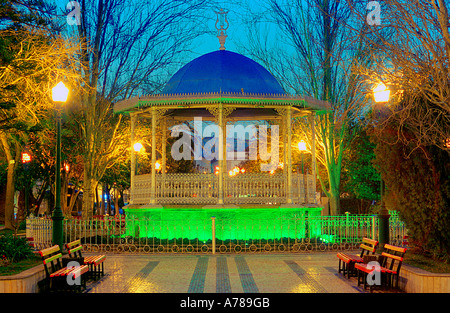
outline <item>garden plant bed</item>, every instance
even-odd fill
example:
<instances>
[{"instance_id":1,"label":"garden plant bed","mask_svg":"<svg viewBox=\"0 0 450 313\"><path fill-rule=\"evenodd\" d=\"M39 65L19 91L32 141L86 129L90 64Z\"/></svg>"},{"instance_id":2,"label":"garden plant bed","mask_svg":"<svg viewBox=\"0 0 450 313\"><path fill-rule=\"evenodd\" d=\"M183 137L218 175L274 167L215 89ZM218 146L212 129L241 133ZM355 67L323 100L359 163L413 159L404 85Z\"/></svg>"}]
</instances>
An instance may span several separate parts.
<instances>
[{"instance_id":1,"label":"garden plant bed","mask_svg":"<svg viewBox=\"0 0 450 313\"><path fill-rule=\"evenodd\" d=\"M19 274L24 271L36 266L42 264L42 260L38 257L36 256L31 258L17 262L4 266L0 266L0 276L9 276Z\"/></svg>"}]
</instances>

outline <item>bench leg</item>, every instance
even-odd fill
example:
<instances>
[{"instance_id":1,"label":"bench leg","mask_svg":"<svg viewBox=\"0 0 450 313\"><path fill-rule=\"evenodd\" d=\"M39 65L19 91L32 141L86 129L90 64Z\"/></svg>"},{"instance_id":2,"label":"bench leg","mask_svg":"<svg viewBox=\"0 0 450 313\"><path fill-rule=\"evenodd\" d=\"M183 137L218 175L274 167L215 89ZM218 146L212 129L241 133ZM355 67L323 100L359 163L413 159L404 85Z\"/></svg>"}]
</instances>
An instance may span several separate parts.
<instances>
[{"instance_id":1,"label":"bench leg","mask_svg":"<svg viewBox=\"0 0 450 313\"><path fill-rule=\"evenodd\" d=\"M348 264L343 261L342 262L342 272L344 276L346 276L348 271Z\"/></svg>"},{"instance_id":2,"label":"bench leg","mask_svg":"<svg viewBox=\"0 0 450 313\"><path fill-rule=\"evenodd\" d=\"M359 288L361 281L360 283L361 271L359 270L357 270L357 284Z\"/></svg>"},{"instance_id":3,"label":"bench leg","mask_svg":"<svg viewBox=\"0 0 450 313\"><path fill-rule=\"evenodd\" d=\"M349 262L347 265L347 278L350 279L350 275L351 273L354 269L354 264L353 262Z\"/></svg>"}]
</instances>

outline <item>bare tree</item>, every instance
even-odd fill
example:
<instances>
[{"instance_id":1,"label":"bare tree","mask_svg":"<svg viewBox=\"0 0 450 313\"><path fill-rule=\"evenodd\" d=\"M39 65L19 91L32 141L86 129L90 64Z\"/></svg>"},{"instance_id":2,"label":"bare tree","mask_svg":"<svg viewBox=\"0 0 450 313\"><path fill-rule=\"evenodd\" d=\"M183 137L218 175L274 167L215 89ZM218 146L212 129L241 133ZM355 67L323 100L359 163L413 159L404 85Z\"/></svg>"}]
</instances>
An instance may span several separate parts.
<instances>
[{"instance_id":1,"label":"bare tree","mask_svg":"<svg viewBox=\"0 0 450 313\"><path fill-rule=\"evenodd\" d=\"M344 1L334 0L299 0L295 1L267 0L261 13L250 19L249 24L251 43L246 51L264 64L280 81L287 92L299 95L305 95L331 102L332 112L315 117L316 129L317 156L319 163L326 169L328 184L319 176L323 190L330 200L332 214L340 214L340 182L343 153L352 138L351 123L358 118L358 114L364 107L363 76L356 71L356 65L368 60L367 48L362 39L364 35L364 24L354 19L354 15L350 8ZM310 145L312 136L308 122L299 118L294 133L301 139L308 139ZM260 22L270 22L276 34L275 45L267 44L274 34L258 32Z\"/></svg>"},{"instance_id":2,"label":"bare tree","mask_svg":"<svg viewBox=\"0 0 450 313\"><path fill-rule=\"evenodd\" d=\"M83 217L91 216L94 200L95 187L107 168L112 166L122 158L127 156L126 152L130 146L122 116L114 116L111 109L114 101L145 93L152 93L160 89L162 83L168 78L167 73L174 69L188 46L191 40L205 32L204 21L207 16L205 12L209 7L207 0L189 1L185 0L173 1L168 0L150 1L113 0L109 1L81 0L81 22L74 35L86 46L81 52L81 62L88 70L83 73L84 85L80 87L80 127L84 141Z\"/></svg>"},{"instance_id":3,"label":"bare tree","mask_svg":"<svg viewBox=\"0 0 450 313\"><path fill-rule=\"evenodd\" d=\"M361 65L358 71L375 83L381 81L391 89L392 99L386 109L389 113L383 124L398 125L396 140L414 144L418 147L422 145L433 145L441 149L450 150L448 143L450 136L450 107L449 62L450 58L449 3L443 0L424 0L418 1L384 0L381 9L382 17L380 25L369 25L370 36L363 38L373 49L371 66ZM406 128L415 135L413 137L403 135ZM364 19L363 15L359 14L360 19Z\"/></svg>"},{"instance_id":4,"label":"bare tree","mask_svg":"<svg viewBox=\"0 0 450 313\"><path fill-rule=\"evenodd\" d=\"M6 43L10 41L9 51L11 60L0 64L0 138L1 146L8 164L5 209L5 227L10 228L14 227L13 223L15 180L15 172L19 163L22 150L28 139L29 132L36 132L42 129L41 121L48 120L54 110L50 97L52 88L58 80L67 77L77 81L76 61L72 56L79 48L59 36L52 38L47 30L29 27L13 30L1 30L0 35L0 42Z\"/></svg>"}]
</instances>

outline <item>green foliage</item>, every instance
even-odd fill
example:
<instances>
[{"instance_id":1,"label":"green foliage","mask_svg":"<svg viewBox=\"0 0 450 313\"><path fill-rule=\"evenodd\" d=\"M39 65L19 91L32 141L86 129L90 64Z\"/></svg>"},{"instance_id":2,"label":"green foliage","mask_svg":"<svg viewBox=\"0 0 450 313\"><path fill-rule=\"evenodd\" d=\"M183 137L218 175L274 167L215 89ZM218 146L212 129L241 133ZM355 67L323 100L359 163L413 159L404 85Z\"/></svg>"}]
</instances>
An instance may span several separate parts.
<instances>
[{"instance_id":1,"label":"green foliage","mask_svg":"<svg viewBox=\"0 0 450 313\"><path fill-rule=\"evenodd\" d=\"M20 261L28 258L33 255L31 248L28 244L26 238L18 238L10 234L6 234L8 235L0 236L0 256L3 260L6 259L12 263Z\"/></svg>"},{"instance_id":2,"label":"green foliage","mask_svg":"<svg viewBox=\"0 0 450 313\"><path fill-rule=\"evenodd\" d=\"M374 149L376 145L370 141L370 139L365 130L360 130L353 140L349 147L344 153L342 177L342 192L348 194L352 198L367 200L380 200L380 174L374 166L373 161L375 158Z\"/></svg>"},{"instance_id":3,"label":"green foliage","mask_svg":"<svg viewBox=\"0 0 450 313\"><path fill-rule=\"evenodd\" d=\"M406 224L411 240L420 251L439 257L450 259L450 235L448 231L450 227L450 156L448 152L431 146L417 146L413 144L404 144L398 141L394 144L387 144L388 139L397 138L395 128L383 130L382 135L373 136L373 141L378 143L375 152L376 157L375 162L380 169L387 189L385 201L388 208L397 210Z\"/></svg>"}]
</instances>

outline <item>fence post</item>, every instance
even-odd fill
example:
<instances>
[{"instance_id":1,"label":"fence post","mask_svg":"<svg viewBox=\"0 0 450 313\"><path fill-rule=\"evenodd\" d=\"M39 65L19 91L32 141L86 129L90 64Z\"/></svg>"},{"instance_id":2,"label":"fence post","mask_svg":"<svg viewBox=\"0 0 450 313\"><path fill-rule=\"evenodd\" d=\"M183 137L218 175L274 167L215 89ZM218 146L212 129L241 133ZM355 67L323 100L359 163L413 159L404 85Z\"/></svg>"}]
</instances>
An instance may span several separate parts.
<instances>
[{"instance_id":1,"label":"fence post","mask_svg":"<svg viewBox=\"0 0 450 313\"><path fill-rule=\"evenodd\" d=\"M346 218L346 228L345 232L346 242L347 242L351 241L349 239L350 235L349 226L349 216L350 212L345 212Z\"/></svg>"},{"instance_id":2,"label":"fence post","mask_svg":"<svg viewBox=\"0 0 450 313\"><path fill-rule=\"evenodd\" d=\"M375 231L376 215L372 215L372 239L375 240L376 240L375 235L376 232Z\"/></svg>"},{"instance_id":3,"label":"fence post","mask_svg":"<svg viewBox=\"0 0 450 313\"><path fill-rule=\"evenodd\" d=\"M215 229L215 217L213 217L215 216L211 217L212 221L212 254L215 254L216 246Z\"/></svg>"}]
</instances>

